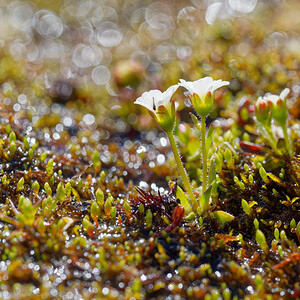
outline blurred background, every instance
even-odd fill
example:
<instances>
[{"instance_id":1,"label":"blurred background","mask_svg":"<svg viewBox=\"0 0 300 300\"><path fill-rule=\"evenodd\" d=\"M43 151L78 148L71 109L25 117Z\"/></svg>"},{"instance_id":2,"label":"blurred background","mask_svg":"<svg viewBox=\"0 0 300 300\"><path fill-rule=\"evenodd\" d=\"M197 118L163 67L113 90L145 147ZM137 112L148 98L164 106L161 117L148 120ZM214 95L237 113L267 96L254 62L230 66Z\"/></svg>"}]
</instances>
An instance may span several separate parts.
<instances>
[{"instance_id":1,"label":"blurred background","mask_svg":"<svg viewBox=\"0 0 300 300\"><path fill-rule=\"evenodd\" d=\"M112 178L115 174L142 180L144 187L154 171L164 181L159 184L164 185L166 176L173 176L175 171L165 166L165 162L172 162L173 157L164 134L157 128L145 109L133 103L143 92L152 89L164 90L181 79L194 80L207 76L230 81L230 87L216 91L215 105L208 122L218 119L218 125L227 131L236 121L243 132L243 126L251 121L247 107L260 96L268 92L278 94L287 86L291 91L287 104L293 117L300 118L300 2L296 0L283 1L275 0L200 0L181 1L177 0L152 1L148 0L58 0L12 1L0 0L0 82L4 108L13 110L15 125L25 127L34 140L37 132L44 138L45 150L50 147L59 154L67 155L68 151L83 154L92 152L94 147L101 153L100 157L104 167L108 169ZM181 91L175 94L179 107L181 124L177 133L184 157L195 157L196 149L184 148L192 135L189 128L191 104ZM11 120L3 119L6 124Z\"/></svg>"},{"instance_id":2,"label":"blurred background","mask_svg":"<svg viewBox=\"0 0 300 300\"><path fill-rule=\"evenodd\" d=\"M50 87L53 81L62 80L70 81L78 86L90 84L95 85L111 95L118 94L118 87L130 86L136 89L139 84L145 85L141 90L159 85L163 82L176 82L179 76L185 75L186 79L208 74L225 79L229 77L221 70L213 71L214 65L221 63L229 65L237 63L230 61L230 55L239 55L242 59L251 55L252 48L261 45L266 52L271 47L283 47L299 55L299 1L259 0L220 0L160 1L84 0L62 0L10 1L0 0L0 47L5 53L9 53L14 61L25 61L23 66L33 79L42 74L47 75L46 86ZM56 89L67 97L72 92L68 86L60 85L51 93L56 93ZM0 80L5 78L5 62L1 62ZM195 71L195 65L202 69Z\"/></svg>"}]
</instances>

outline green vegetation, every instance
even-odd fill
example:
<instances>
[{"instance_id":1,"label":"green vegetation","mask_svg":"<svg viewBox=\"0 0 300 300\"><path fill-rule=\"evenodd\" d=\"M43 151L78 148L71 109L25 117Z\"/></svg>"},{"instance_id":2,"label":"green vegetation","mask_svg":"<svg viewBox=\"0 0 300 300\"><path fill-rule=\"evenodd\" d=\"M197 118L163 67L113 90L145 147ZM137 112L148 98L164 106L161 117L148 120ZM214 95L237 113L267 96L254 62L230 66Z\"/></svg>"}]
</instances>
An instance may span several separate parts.
<instances>
[{"instance_id":1,"label":"green vegetation","mask_svg":"<svg viewBox=\"0 0 300 300\"><path fill-rule=\"evenodd\" d=\"M0 299L10 299L156 299L170 297L177 299L294 299L300 298L299 271L300 255L300 67L298 50L300 27L286 21L294 18L300 10L298 1L268 4L262 1L251 14L218 22L211 26L205 23L203 9L186 7L179 1L180 12L166 9L173 6L167 1L160 5L164 28L148 26L158 13L153 3L145 3L143 8L130 1L106 2L96 14L93 0L71 6L68 0L46 5L54 13L38 12L44 1L36 1L37 6L18 2L2 8L8 24L15 22L6 35L1 31L0 65ZM123 28L113 27L115 36L124 35L121 43L105 46L102 34L102 20L106 25L118 23ZM197 80L210 77L227 82L206 82L203 89L197 89ZM150 113L133 102L149 95L145 105ZM98 23L95 14L104 17ZM41 44L50 52L40 51ZM25 35L26 49L21 42ZM28 26L25 16L32 20ZM194 9L201 18L196 19ZM24 13L21 19L18 8ZM105 77L107 70L112 77ZM60 52L62 58L54 58Z\"/></svg>"}]
</instances>

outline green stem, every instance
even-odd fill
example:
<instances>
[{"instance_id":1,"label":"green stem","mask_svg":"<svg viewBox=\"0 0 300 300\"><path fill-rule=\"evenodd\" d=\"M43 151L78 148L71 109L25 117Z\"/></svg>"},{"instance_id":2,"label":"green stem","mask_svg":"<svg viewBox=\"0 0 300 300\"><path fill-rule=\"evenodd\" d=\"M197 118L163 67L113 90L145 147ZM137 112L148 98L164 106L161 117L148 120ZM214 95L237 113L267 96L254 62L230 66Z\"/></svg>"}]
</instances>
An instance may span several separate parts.
<instances>
[{"instance_id":1,"label":"green stem","mask_svg":"<svg viewBox=\"0 0 300 300\"><path fill-rule=\"evenodd\" d=\"M271 147L274 151L275 153L280 154L280 152L277 148L277 141L274 136L271 129L271 124L263 124L260 122L256 120L255 121L256 125L259 131L268 142Z\"/></svg>"},{"instance_id":2,"label":"green stem","mask_svg":"<svg viewBox=\"0 0 300 300\"><path fill-rule=\"evenodd\" d=\"M174 137L173 132L167 132L167 133L171 146L175 159L180 174L186 190L188 194L191 201L192 210L193 210L196 215L197 213L197 208L198 206L197 201L193 193L188 176L184 167L181 160L176 143Z\"/></svg>"},{"instance_id":3,"label":"green stem","mask_svg":"<svg viewBox=\"0 0 300 300\"><path fill-rule=\"evenodd\" d=\"M205 117L201 117L201 133L202 151L202 158L203 170L202 189L202 194L204 194L206 190L207 186L207 162L206 143L206 130L205 121Z\"/></svg>"},{"instance_id":4,"label":"green stem","mask_svg":"<svg viewBox=\"0 0 300 300\"><path fill-rule=\"evenodd\" d=\"M266 128L267 135L268 133L267 140L268 140L271 147L275 152L275 153L279 154L280 152L277 148L277 141L274 136L272 132L271 127L270 127ZM269 137L269 141L268 139Z\"/></svg>"},{"instance_id":5,"label":"green stem","mask_svg":"<svg viewBox=\"0 0 300 300\"><path fill-rule=\"evenodd\" d=\"M285 142L287 150L290 156L292 155L291 146L290 138L288 134L287 127L288 126L284 125L282 126L281 126L283 131L284 137Z\"/></svg>"}]
</instances>

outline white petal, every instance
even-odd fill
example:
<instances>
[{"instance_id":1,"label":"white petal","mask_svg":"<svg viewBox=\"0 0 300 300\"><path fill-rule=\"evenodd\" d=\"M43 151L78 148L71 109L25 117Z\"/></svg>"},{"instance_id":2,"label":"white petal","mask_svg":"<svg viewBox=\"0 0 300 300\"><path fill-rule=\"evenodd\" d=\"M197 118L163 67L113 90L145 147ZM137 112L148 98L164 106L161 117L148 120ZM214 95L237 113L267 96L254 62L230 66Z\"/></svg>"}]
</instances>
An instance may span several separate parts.
<instances>
[{"instance_id":1,"label":"white petal","mask_svg":"<svg viewBox=\"0 0 300 300\"><path fill-rule=\"evenodd\" d=\"M153 109L157 107L158 100L159 102L162 96L162 92L158 90L151 90L147 92L144 92L139 98L138 97L134 103L145 107L150 110L150 111L155 112L155 109Z\"/></svg>"},{"instance_id":2,"label":"white petal","mask_svg":"<svg viewBox=\"0 0 300 300\"><path fill-rule=\"evenodd\" d=\"M279 97L281 100L285 100L285 99L289 93L290 91L290 89L289 88L285 88L281 93L279 96Z\"/></svg>"},{"instance_id":3,"label":"white petal","mask_svg":"<svg viewBox=\"0 0 300 300\"><path fill-rule=\"evenodd\" d=\"M271 94L267 94L262 98L267 101L271 101L274 105L277 105L277 101L279 100L279 96Z\"/></svg>"},{"instance_id":4,"label":"white petal","mask_svg":"<svg viewBox=\"0 0 300 300\"><path fill-rule=\"evenodd\" d=\"M159 104L158 102L158 106L161 105L168 106L173 95L178 88L180 86L177 84L175 85L173 85L169 87L166 91L162 93L161 98L159 102L162 102Z\"/></svg>"},{"instance_id":5,"label":"white petal","mask_svg":"<svg viewBox=\"0 0 300 300\"><path fill-rule=\"evenodd\" d=\"M171 95L170 98L171 98L177 89L178 89L179 85L180 84L176 84L171 86L162 94Z\"/></svg>"},{"instance_id":6,"label":"white petal","mask_svg":"<svg viewBox=\"0 0 300 300\"><path fill-rule=\"evenodd\" d=\"M259 105L264 102L266 101L260 96L256 101L256 104Z\"/></svg>"},{"instance_id":7,"label":"white petal","mask_svg":"<svg viewBox=\"0 0 300 300\"><path fill-rule=\"evenodd\" d=\"M205 96L209 91L212 93L217 89L223 86L231 84L227 81L222 81L221 79L216 81L215 81L210 77L205 77L193 82L189 81L189 82L184 81L186 80L180 79L180 85L186 88L191 94L195 93L199 95L200 98L205 97Z\"/></svg>"},{"instance_id":8,"label":"white petal","mask_svg":"<svg viewBox=\"0 0 300 300\"><path fill-rule=\"evenodd\" d=\"M189 91L190 94L193 94L194 92L193 82L189 81L185 81L184 79L180 79L179 87L180 86L181 86L185 88Z\"/></svg>"},{"instance_id":9,"label":"white petal","mask_svg":"<svg viewBox=\"0 0 300 300\"><path fill-rule=\"evenodd\" d=\"M206 95L209 90L210 87L213 83L214 82L212 78L210 77L205 77L193 82L194 92L194 93L198 94L200 98L201 98Z\"/></svg>"},{"instance_id":10,"label":"white petal","mask_svg":"<svg viewBox=\"0 0 300 300\"><path fill-rule=\"evenodd\" d=\"M153 105L151 105L146 102L145 103L141 97L137 99L135 99L137 100L133 103L136 104L143 106L153 112L154 112L153 107Z\"/></svg>"},{"instance_id":11,"label":"white petal","mask_svg":"<svg viewBox=\"0 0 300 300\"><path fill-rule=\"evenodd\" d=\"M220 79L221 80L214 81L212 85L209 89L210 92L212 93L217 89L219 88L230 84L231 83L227 81L223 81Z\"/></svg>"},{"instance_id":12,"label":"white petal","mask_svg":"<svg viewBox=\"0 0 300 300\"><path fill-rule=\"evenodd\" d=\"M157 101L156 107L162 106L166 107L169 112L171 113L171 99L176 90L178 89L179 85L171 85L166 91L161 94L161 96Z\"/></svg>"}]
</instances>

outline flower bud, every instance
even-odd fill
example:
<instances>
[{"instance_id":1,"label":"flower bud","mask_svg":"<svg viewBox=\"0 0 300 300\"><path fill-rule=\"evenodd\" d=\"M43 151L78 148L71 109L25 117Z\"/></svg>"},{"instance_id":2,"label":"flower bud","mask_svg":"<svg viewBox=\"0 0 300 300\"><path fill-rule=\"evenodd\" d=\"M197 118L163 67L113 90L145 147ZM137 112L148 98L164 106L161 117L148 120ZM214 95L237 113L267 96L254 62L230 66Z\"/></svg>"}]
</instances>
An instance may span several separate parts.
<instances>
[{"instance_id":1,"label":"flower bud","mask_svg":"<svg viewBox=\"0 0 300 300\"><path fill-rule=\"evenodd\" d=\"M266 127L271 125L271 112L272 104L264 98L260 97L259 97L255 103L255 115L258 122L262 123Z\"/></svg>"},{"instance_id":2,"label":"flower bud","mask_svg":"<svg viewBox=\"0 0 300 300\"><path fill-rule=\"evenodd\" d=\"M272 115L274 119L278 122L280 126L285 127L288 116L288 110L286 104L286 98L290 91L287 87L281 93L279 96L270 94L265 96L264 99L267 99L271 106L272 110Z\"/></svg>"},{"instance_id":3,"label":"flower bud","mask_svg":"<svg viewBox=\"0 0 300 300\"><path fill-rule=\"evenodd\" d=\"M203 100L202 99L198 94L194 93L190 98L191 101L195 110L199 116L204 117L205 117L210 114L211 111L213 106L214 98L211 92L208 92L205 96Z\"/></svg>"}]
</instances>

